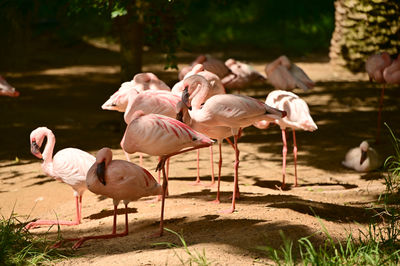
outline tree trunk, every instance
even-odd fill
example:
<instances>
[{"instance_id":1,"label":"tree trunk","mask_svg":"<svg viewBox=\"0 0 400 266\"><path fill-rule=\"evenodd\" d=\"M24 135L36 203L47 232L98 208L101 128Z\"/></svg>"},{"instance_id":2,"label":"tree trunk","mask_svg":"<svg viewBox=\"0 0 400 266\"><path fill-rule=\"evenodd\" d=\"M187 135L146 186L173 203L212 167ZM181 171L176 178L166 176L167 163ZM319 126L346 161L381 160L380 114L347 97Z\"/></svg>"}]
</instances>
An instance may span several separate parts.
<instances>
[{"instance_id":1,"label":"tree trunk","mask_svg":"<svg viewBox=\"0 0 400 266\"><path fill-rule=\"evenodd\" d=\"M133 76L138 73L142 71L143 40L144 36L143 31L144 26L142 20L138 15L138 11L135 7L135 3L133 0L128 8L128 14L120 17L116 21L119 33L120 39L121 73L121 81L127 81L132 80Z\"/></svg>"},{"instance_id":2,"label":"tree trunk","mask_svg":"<svg viewBox=\"0 0 400 266\"><path fill-rule=\"evenodd\" d=\"M332 64L344 67L354 72L364 71L366 59L372 54L385 51L392 55L397 55L400 51L400 1L396 0L335 0L335 29L332 36L329 56Z\"/></svg>"}]
</instances>

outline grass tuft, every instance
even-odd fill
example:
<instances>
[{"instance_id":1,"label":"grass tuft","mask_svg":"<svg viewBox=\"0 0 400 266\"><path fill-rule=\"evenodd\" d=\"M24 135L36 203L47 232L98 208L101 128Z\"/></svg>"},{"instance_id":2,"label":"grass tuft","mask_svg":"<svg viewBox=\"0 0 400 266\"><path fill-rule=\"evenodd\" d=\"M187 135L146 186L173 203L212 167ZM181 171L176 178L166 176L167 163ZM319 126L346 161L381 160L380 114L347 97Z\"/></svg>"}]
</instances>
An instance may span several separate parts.
<instances>
[{"instance_id":1,"label":"grass tuft","mask_svg":"<svg viewBox=\"0 0 400 266\"><path fill-rule=\"evenodd\" d=\"M38 237L33 235L24 229L24 224L18 220L18 218L12 213L10 217L7 219L3 217L0 220L0 265L25 265L30 264L34 265L41 264L50 264L56 261L64 259L72 255L72 251L60 250L50 248L52 242L43 237Z\"/></svg>"},{"instance_id":2,"label":"grass tuft","mask_svg":"<svg viewBox=\"0 0 400 266\"><path fill-rule=\"evenodd\" d=\"M181 244L182 245L178 245L170 242L163 242L153 243L153 245L157 246L161 245L173 249L175 256L177 256L182 265L192 265L207 266L212 265L212 261L208 260L206 256L205 250L203 249L201 253L197 251L196 250L192 251L189 249L185 240L182 233L180 234L170 229L166 228L164 228L164 230L177 236ZM183 258L176 250L178 248L182 248L187 255L189 255L187 259Z\"/></svg>"}]
</instances>

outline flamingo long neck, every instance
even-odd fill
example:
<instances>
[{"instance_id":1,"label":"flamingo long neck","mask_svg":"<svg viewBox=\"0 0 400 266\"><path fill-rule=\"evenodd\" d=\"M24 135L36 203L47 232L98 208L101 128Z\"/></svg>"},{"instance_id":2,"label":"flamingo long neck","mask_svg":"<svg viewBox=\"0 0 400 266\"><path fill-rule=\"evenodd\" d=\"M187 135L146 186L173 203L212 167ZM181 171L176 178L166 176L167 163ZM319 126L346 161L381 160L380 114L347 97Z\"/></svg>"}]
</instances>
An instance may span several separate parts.
<instances>
[{"instance_id":1,"label":"flamingo long neck","mask_svg":"<svg viewBox=\"0 0 400 266\"><path fill-rule=\"evenodd\" d=\"M44 163L48 163L52 162L53 158L52 159L55 142L55 138L54 134L50 131L45 133L45 137L47 137L47 142L44 150L42 154L42 155L44 162Z\"/></svg>"},{"instance_id":2,"label":"flamingo long neck","mask_svg":"<svg viewBox=\"0 0 400 266\"><path fill-rule=\"evenodd\" d=\"M205 79L203 80L199 80L192 85L197 87L196 88L192 93L191 96L191 104L194 109L200 109L202 104L206 101L208 93L209 93L210 89L210 85Z\"/></svg>"}]
</instances>

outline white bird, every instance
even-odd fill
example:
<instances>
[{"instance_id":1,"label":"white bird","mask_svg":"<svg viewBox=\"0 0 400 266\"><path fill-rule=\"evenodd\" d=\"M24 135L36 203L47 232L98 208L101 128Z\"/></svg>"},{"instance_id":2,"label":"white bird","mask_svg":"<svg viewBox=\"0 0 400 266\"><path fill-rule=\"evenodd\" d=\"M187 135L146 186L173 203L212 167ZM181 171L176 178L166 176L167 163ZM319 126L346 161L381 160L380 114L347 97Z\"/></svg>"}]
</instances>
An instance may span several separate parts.
<instances>
[{"instance_id":1,"label":"white bird","mask_svg":"<svg viewBox=\"0 0 400 266\"><path fill-rule=\"evenodd\" d=\"M86 175L88 170L95 161L95 157L92 155L79 149L71 148L62 149L53 156L53 152L55 144L55 137L52 131L45 127L39 127L31 132L30 137L31 149L31 153L37 157L43 159L42 170L48 175L71 186L74 191L74 195L76 199L76 204L77 214L76 221L41 220L29 223L26 227L28 229L42 225L51 225L55 224L64 225L75 225L80 224L81 219L82 197L83 193L87 189L86 184ZM43 143L45 138L47 138L47 143L42 154L39 149Z\"/></svg>"},{"instance_id":2,"label":"white bird","mask_svg":"<svg viewBox=\"0 0 400 266\"><path fill-rule=\"evenodd\" d=\"M344 162L342 160L342 165L348 168L353 169L359 172L367 172L372 171L378 168L382 165L383 161L381 157L376 150L369 145L368 141L362 141L359 146L351 149L346 153Z\"/></svg>"},{"instance_id":3,"label":"white bird","mask_svg":"<svg viewBox=\"0 0 400 266\"><path fill-rule=\"evenodd\" d=\"M291 92L280 90L275 90L268 94L265 102L266 104L275 108L283 110L286 112L287 116L273 121L280 126L282 132L283 148L282 152L283 156L282 175L283 176L282 187L285 186L287 146L286 139L286 128L291 128L293 133L293 148L295 168L295 186L297 186L297 147L295 134L295 130L298 129L309 131L313 131L318 128L311 116L309 110L307 103L295 94ZM257 128L263 129L268 127L269 123L268 121L261 121L254 124Z\"/></svg>"}]
</instances>

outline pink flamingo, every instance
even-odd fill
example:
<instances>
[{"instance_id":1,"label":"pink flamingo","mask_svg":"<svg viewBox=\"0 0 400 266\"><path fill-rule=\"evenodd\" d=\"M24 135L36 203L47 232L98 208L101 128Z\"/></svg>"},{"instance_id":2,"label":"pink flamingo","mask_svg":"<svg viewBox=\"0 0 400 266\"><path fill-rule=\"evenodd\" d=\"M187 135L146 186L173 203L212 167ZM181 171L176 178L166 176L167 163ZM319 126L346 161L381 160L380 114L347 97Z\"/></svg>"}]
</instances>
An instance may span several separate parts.
<instances>
[{"instance_id":1,"label":"pink flamingo","mask_svg":"<svg viewBox=\"0 0 400 266\"><path fill-rule=\"evenodd\" d=\"M265 70L268 80L275 88L284 90L288 90L293 89L297 87L302 89L306 91L313 88L315 84L306 74L301 68L291 62L287 57L283 55L271 63L266 65Z\"/></svg>"},{"instance_id":2,"label":"pink flamingo","mask_svg":"<svg viewBox=\"0 0 400 266\"><path fill-rule=\"evenodd\" d=\"M182 69L179 73L178 78L179 76L179 80L183 80L188 72L190 72L196 64L202 64L206 70L213 73L219 77L221 79L230 74L231 70L224 64L224 62L208 55L199 55L191 64L190 66L187 66L183 68Z\"/></svg>"},{"instance_id":3,"label":"pink flamingo","mask_svg":"<svg viewBox=\"0 0 400 266\"><path fill-rule=\"evenodd\" d=\"M102 105L102 109L107 110L113 110L121 112L125 112L126 107L127 108L129 96L137 94L148 90L165 91L170 91L171 89L162 81L154 74L149 72L150 73L140 73L135 75L132 81L122 83L120 88Z\"/></svg>"},{"instance_id":4,"label":"pink flamingo","mask_svg":"<svg viewBox=\"0 0 400 266\"><path fill-rule=\"evenodd\" d=\"M156 171L162 170L163 176L163 188L161 212L160 227L160 237L163 233L163 223L165 199L168 182L165 171L164 162L170 157L188 151L205 147L212 145L213 141L204 135L195 131L183 123L175 119L166 116L155 114L150 114L146 115L141 111L137 111L127 127L121 143L123 150L129 153L140 152L155 156L160 156L161 160L157 166Z\"/></svg>"},{"instance_id":5,"label":"pink flamingo","mask_svg":"<svg viewBox=\"0 0 400 266\"><path fill-rule=\"evenodd\" d=\"M210 127L215 126L222 126L231 128L234 139L235 158L234 171L234 184L232 200L232 207L227 212L232 213L235 209L235 199L239 196L238 183L239 150L237 144L239 132L242 128L249 126L258 121L262 120L273 121L281 118L286 115L285 111L281 111L271 107L253 98L247 96L228 94L223 94L215 95L204 102L203 98L207 95L210 85L206 79L198 75L190 76L186 84L192 84L186 86L182 95L182 102L188 107L190 117L198 123L202 123Z\"/></svg>"},{"instance_id":6,"label":"pink flamingo","mask_svg":"<svg viewBox=\"0 0 400 266\"><path fill-rule=\"evenodd\" d=\"M298 129L309 131L313 131L318 128L311 116L309 110L307 103L295 94L291 92L280 90L275 90L268 94L265 103L273 107L284 110L287 115L283 118L273 121L280 126L282 132L283 148L282 152L283 156L282 173L283 179L282 184L282 188L285 188L286 165L287 146L286 137L286 128L291 128L293 133L293 147L295 171L295 186L297 186L297 148L295 130ZM268 127L270 121L260 121L254 124L257 127L262 129Z\"/></svg>"},{"instance_id":7,"label":"pink flamingo","mask_svg":"<svg viewBox=\"0 0 400 266\"><path fill-rule=\"evenodd\" d=\"M392 62L390 55L386 51L381 53L372 55L367 59L366 64L366 71L368 74L370 81L374 80L375 82L382 83L381 96L380 94L378 117L377 122L377 126L376 143L379 143L380 136L381 120L381 114L383 106L384 94L386 83L392 84L396 84L400 83L400 54L397 59Z\"/></svg>"},{"instance_id":8,"label":"pink flamingo","mask_svg":"<svg viewBox=\"0 0 400 266\"><path fill-rule=\"evenodd\" d=\"M145 169L133 163L122 160L112 160L112 150L106 147L98 151L95 162L88 171L86 181L88 189L95 194L106 196L113 199L114 210L113 227L111 234L101 235L82 237L74 244L73 249L77 249L86 241L92 239L106 239L118 237L122 237L128 235L128 203L139 199L143 197L162 194L162 187L156 181L152 175ZM119 201L123 201L125 206L125 230L121 233L116 233L117 212ZM79 239L66 239L69 240L77 240Z\"/></svg>"},{"instance_id":9,"label":"pink flamingo","mask_svg":"<svg viewBox=\"0 0 400 266\"><path fill-rule=\"evenodd\" d=\"M249 65L231 58L225 61L225 65L231 70L230 74L226 76L221 80L225 88L234 89L238 89L239 93L241 88L255 84L260 83L264 83L266 80L266 78L253 68Z\"/></svg>"},{"instance_id":10,"label":"pink flamingo","mask_svg":"<svg viewBox=\"0 0 400 266\"><path fill-rule=\"evenodd\" d=\"M220 203L220 181L221 177L222 157L222 144L224 138L234 147L232 142L230 141L228 137L232 136L232 132L231 128L222 126L208 126L205 124L199 123L192 119L190 117L188 113L188 109L182 107L183 118L183 122L188 125L195 130L207 136L212 139L216 139L219 147L219 152L218 175L218 180L217 195L215 203ZM213 153L212 146L210 146L210 155L211 169L212 181L210 185L212 187L215 183L214 170ZM200 183L199 164L199 154L197 154L197 169L198 171L197 176L196 183Z\"/></svg>"},{"instance_id":11,"label":"pink flamingo","mask_svg":"<svg viewBox=\"0 0 400 266\"><path fill-rule=\"evenodd\" d=\"M214 95L221 94L225 94L225 89L219 77L215 74L205 69L204 65L198 64L193 66L193 68L186 74L184 78L186 79L191 76L196 74L201 76L205 78L209 82L210 86L207 94L203 99L206 100ZM184 89L184 80L181 81L174 85L171 92L181 97L182 93ZM215 180L213 168L213 151L211 146L210 148L211 174L211 185L215 184ZM198 148L197 153L197 176L194 185L200 184L200 178L199 161L200 151ZM216 134L220 136L220 133Z\"/></svg>"},{"instance_id":12,"label":"pink flamingo","mask_svg":"<svg viewBox=\"0 0 400 266\"><path fill-rule=\"evenodd\" d=\"M95 157L84 151L74 148L69 148L63 149L56 153L53 159L53 151L55 144L55 137L51 130L45 127L39 127L31 132L30 137L31 149L31 153L40 159L43 159L42 169L46 174L71 186L74 191L74 195L76 200L76 210L77 212L76 221L41 220L29 223L25 228L30 229L42 225L78 225L81 221L82 196L87 187L86 186L86 173L95 161ZM47 138L47 142L45 147L43 153L39 152L45 138Z\"/></svg>"},{"instance_id":13,"label":"pink flamingo","mask_svg":"<svg viewBox=\"0 0 400 266\"><path fill-rule=\"evenodd\" d=\"M20 93L19 92L15 90L15 88L10 85L1 75L0 78L0 96L18 97Z\"/></svg>"}]
</instances>

